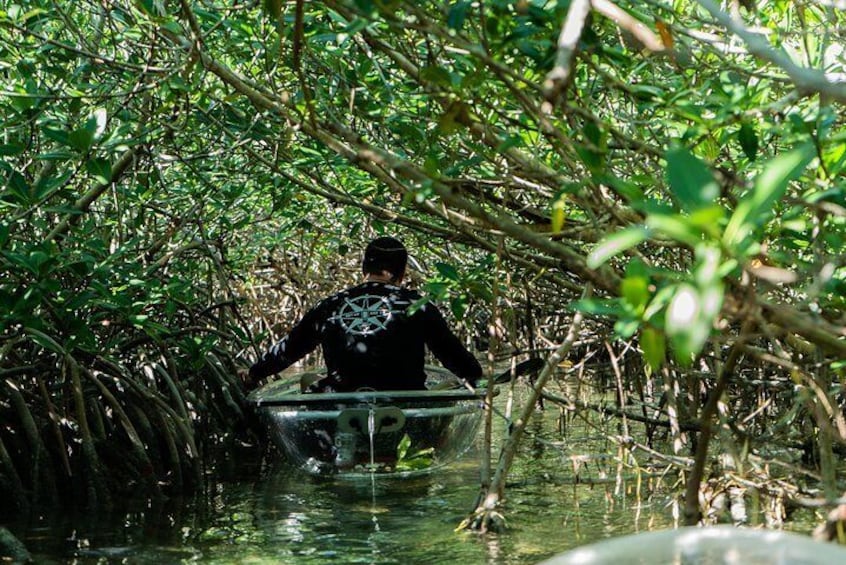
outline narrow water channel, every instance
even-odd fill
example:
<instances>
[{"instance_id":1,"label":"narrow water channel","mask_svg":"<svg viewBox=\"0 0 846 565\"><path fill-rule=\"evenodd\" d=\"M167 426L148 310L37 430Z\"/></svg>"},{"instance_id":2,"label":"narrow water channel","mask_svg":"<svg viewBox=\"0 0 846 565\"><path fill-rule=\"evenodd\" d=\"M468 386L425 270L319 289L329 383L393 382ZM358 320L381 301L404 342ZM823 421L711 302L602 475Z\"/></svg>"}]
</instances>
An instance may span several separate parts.
<instances>
[{"instance_id":1,"label":"narrow water channel","mask_svg":"<svg viewBox=\"0 0 846 565\"><path fill-rule=\"evenodd\" d=\"M578 434L571 429L566 442L555 432L557 411L551 409L534 419L509 482L505 512L509 527L505 533L481 535L453 531L473 507L478 491L479 453L469 452L462 460L424 476L407 479L313 478L278 462L260 464L236 457L225 473L217 473L207 492L188 501L173 500L157 504L131 499L120 512L110 515L62 515L8 524L41 563L329 563L535 563L567 549L609 537L667 528L675 525L672 488L675 477L640 478L629 469L616 473L615 448L600 435Z\"/></svg>"}]
</instances>

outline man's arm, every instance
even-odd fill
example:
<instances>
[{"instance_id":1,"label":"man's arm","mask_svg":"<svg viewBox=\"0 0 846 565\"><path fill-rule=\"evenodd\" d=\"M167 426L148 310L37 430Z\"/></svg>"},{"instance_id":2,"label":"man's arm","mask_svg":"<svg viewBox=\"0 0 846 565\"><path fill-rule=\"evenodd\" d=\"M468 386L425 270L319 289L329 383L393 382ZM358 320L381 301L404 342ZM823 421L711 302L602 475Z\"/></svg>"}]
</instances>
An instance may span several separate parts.
<instances>
[{"instance_id":1,"label":"man's arm","mask_svg":"<svg viewBox=\"0 0 846 565\"><path fill-rule=\"evenodd\" d=\"M254 385L259 380L283 370L314 350L319 343L320 339L318 324L320 317L318 306L307 313L301 321L294 326L287 336L270 348L249 370L249 382Z\"/></svg>"},{"instance_id":2,"label":"man's arm","mask_svg":"<svg viewBox=\"0 0 846 565\"><path fill-rule=\"evenodd\" d=\"M420 309L426 320L424 331L426 343L432 353L447 369L473 386L482 375L482 368L477 360L463 345L456 335L451 331L439 309L434 304L428 303Z\"/></svg>"}]
</instances>

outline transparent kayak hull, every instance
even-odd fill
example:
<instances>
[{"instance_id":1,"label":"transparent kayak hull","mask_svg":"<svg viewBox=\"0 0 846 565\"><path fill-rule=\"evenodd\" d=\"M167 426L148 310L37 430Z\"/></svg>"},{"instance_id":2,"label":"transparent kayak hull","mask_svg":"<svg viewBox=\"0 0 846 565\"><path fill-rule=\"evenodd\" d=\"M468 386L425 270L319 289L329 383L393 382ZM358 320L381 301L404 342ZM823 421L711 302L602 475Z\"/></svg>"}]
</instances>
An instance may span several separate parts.
<instances>
[{"instance_id":1,"label":"transparent kayak hull","mask_svg":"<svg viewBox=\"0 0 846 565\"><path fill-rule=\"evenodd\" d=\"M338 393L302 393L276 388L272 383L249 396L269 431L273 441L291 463L311 474L388 474L401 476L426 472L458 458L471 446L477 434L485 391L450 390L396 391Z\"/></svg>"},{"instance_id":2,"label":"transparent kayak hull","mask_svg":"<svg viewBox=\"0 0 846 565\"><path fill-rule=\"evenodd\" d=\"M761 565L788 564L823 565L846 562L846 549L836 544L817 542L806 536L788 532L760 529L737 528L730 526L714 526L705 528L690 527L629 535L602 541L577 548L544 561L540 565L597 565L613 563L624 563L633 565L672 564L710 565L726 564Z\"/></svg>"}]
</instances>

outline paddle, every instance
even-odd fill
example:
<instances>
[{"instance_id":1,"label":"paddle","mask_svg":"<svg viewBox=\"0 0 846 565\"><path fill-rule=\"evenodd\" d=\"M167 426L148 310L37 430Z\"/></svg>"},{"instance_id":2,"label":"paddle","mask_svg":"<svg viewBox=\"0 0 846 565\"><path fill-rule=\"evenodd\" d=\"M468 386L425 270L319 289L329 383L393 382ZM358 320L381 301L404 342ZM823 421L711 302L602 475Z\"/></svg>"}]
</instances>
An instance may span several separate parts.
<instances>
[{"instance_id":1,"label":"paddle","mask_svg":"<svg viewBox=\"0 0 846 565\"><path fill-rule=\"evenodd\" d=\"M516 364L513 368L509 368L494 376L488 381L495 385L500 385L510 382L512 374L516 377L532 374L538 372L544 367L545 360L537 358L532 358ZM447 381L434 386L431 390L443 390L451 388L460 388L464 385L455 381Z\"/></svg>"},{"instance_id":2,"label":"paddle","mask_svg":"<svg viewBox=\"0 0 846 565\"><path fill-rule=\"evenodd\" d=\"M544 359L536 358L532 358L516 364L513 370L514 376L520 376L532 374L539 372L543 367L545 363ZM494 385L501 384L510 382L513 369L509 368L494 377L492 380Z\"/></svg>"},{"instance_id":3,"label":"paddle","mask_svg":"<svg viewBox=\"0 0 846 565\"><path fill-rule=\"evenodd\" d=\"M248 395L252 395L257 391L273 384L274 389L281 390L294 385L299 385L300 389L304 390L313 383L325 377L325 371L323 374L313 371L303 372L287 378L281 378L275 379L271 378L268 380L263 379L254 383L250 383L242 377L242 381L248 389Z\"/></svg>"},{"instance_id":4,"label":"paddle","mask_svg":"<svg viewBox=\"0 0 846 565\"><path fill-rule=\"evenodd\" d=\"M542 369L545 362L543 359L536 358L532 358L516 364L513 368L509 368L494 376L487 381L493 383L493 385L500 385L510 382L512 373L517 377L536 373ZM302 390L325 376L314 372L309 372L278 384L277 387L282 388L299 383ZM439 391L462 388L462 384L455 380L448 380L432 387L428 390Z\"/></svg>"}]
</instances>

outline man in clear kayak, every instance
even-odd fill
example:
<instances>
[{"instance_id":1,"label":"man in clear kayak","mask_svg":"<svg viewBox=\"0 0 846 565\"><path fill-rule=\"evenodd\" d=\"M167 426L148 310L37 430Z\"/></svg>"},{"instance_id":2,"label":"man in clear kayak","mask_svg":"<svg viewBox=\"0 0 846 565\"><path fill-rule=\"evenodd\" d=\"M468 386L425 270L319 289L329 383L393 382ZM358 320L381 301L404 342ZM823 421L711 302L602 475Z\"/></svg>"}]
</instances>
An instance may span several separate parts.
<instances>
[{"instance_id":1,"label":"man in clear kayak","mask_svg":"<svg viewBox=\"0 0 846 565\"><path fill-rule=\"evenodd\" d=\"M360 389L387 390L425 390L424 360L426 347L452 373L472 385L481 377L482 371L480 364L451 331L439 309L433 303L425 303L414 309L422 298L418 292L400 286L406 273L408 253L400 240L390 237L378 237L367 245L362 263L364 283L346 289L323 300L312 309L295 325L287 336L273 346L250 368L247 386L254 387L261 379L284 370L321 345L328 375L308 388L312 392L352 392Z\"/></svg>"}]
</instances>

